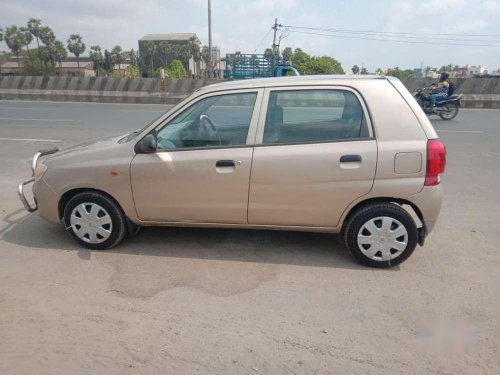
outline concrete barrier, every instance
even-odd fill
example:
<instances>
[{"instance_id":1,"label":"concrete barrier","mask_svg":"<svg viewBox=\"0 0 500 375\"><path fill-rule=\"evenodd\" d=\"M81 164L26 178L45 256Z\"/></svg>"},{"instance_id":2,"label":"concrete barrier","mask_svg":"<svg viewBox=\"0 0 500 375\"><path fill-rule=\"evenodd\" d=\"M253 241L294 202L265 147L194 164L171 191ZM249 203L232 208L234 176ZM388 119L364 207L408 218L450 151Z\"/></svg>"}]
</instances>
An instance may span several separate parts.
<instances>
[{"instance_id":1,"label":"concrete barrier","mask_svg":"<svg viewBox=\"0 0 500 375\"><path fill-rule=\"evenodd\" d=\"M142 103L175 104L202 86L214 83L221 82L221 80L197 79L167 79L166 81L156 78L83 77L6 76L0 78L0 99L71 101L134 103ZM491 108L500 109L500 77L494 78L464 78L451 80L456 84L456 93L463 94L462 106L466 108ZM412 92L419 88L430 84L434 79L407 79L402 82Z\"/></svg>"},{"instance_id":2,"label":"concrete barrier","mask_svg":"<svg viewBox=\"0 0 500 375\"><path fill-rule=\"evenodd\" d=\"M221 81L205 79L169 79L163 81L157 78L128 78L106 77L42 77L20 76L0 77L0 99L69 101L136 103L143 103L174 104L180 101L200 87Z\"/></svg>"}]
</instances>

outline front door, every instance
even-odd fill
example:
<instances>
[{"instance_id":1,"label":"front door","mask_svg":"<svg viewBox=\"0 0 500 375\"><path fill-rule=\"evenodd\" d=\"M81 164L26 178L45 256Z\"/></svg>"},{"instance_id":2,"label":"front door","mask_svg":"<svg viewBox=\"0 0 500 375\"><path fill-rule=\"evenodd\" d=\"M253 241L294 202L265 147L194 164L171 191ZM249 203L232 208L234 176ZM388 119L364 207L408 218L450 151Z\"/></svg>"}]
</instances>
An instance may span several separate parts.
<instances>
[{"instance_id":1,"label":"front door","mask_svg":"<svg viewBox=\"0 0 500 375\"><path fill-rule=\"evenodd\" d=\"M261 116L253 159L248 212L249 224L321 227L336 227L346 207L353 201L371 190L375 175L377 156L377 146L365 108L360 97L352 90L340 87L311 89L281 88L267 90L264 99L268 109Z\"/></svg>"},{"instance_id":2,"label":"front door","mask_svg":"<svg viewBox=\"0 0 500 375\"><path fill-rule=\"evenodd\" d=\"M211 94L199 99L158 129L158 144L156 153L135 155L131 165L131 177L134 200L138 217L144 221L169 222L224 223L247 223L248 192L254 139L258 114L255 104L262 95L256 90L225 94Z\"/></svg>"}]
</instances>

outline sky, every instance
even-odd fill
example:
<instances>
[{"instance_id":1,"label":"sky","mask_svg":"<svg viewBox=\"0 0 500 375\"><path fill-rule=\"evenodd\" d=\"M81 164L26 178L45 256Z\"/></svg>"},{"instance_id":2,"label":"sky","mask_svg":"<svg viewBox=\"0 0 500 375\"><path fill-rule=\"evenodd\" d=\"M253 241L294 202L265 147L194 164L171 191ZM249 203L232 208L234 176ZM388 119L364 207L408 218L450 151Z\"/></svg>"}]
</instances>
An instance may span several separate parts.
<instances>
[{"instance_id":1,"label":"sky","mask_svg":"<svg viewBox=\"0 0 500 375\"><path fill-rule=\"evenodd\" d=\"M267 0L212 0L212 33L213 45L220 46L222 54L237 51L244 53L261 53L272 44L272 33L270 29L276 16L280 24L325 29L430 34L421 37L413 35L408 40L425 43L400 43L377 40L358 39L371 35L363 34L341 34L350 38L297 33L292 30L323 34L329 32L304 29L279 30L278 36L284 32L280 47L300 48L311 55L330 55L340 61L345 70L349 70L355 64L367 67L369 71L385 67L417 68L421 65L437 67L451 63L458 65L481 65L491 70L500 68L500 0ZM147 33L195 32L203 44L208 44L207 0L0 0L0 27L25 25L30 17L41 19L43 24L51 27L59 40L65 42L71 33L79 33L88 47L96 44L109 49L118 44L124 49L138 48L137 40ZM490 35L486 37L446 36L451 39L462 38L492 41L497 46L462 46L460 41L436 41L447 45L434 44L437 38L447 37L442 34ZM5 43L0 43L0 50L7 50ZM379 34L378 39L387 39L386 34ZM476 44L492 44L492 42L480 42Z\"/></svg>"}]
</instances>

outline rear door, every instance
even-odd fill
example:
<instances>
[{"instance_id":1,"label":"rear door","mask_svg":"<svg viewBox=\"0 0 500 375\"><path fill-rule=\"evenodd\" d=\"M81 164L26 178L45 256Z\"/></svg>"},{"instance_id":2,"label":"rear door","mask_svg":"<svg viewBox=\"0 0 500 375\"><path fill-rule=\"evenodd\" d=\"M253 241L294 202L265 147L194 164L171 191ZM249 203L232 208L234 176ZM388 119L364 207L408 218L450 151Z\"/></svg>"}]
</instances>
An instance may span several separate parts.
<instances>
[{"instance_id":1,"label":"rear door","mask_svg":"<svg viewBox=\"0 0 500 375\"><path fill-rule=\"evenodd\" d=\"M377 146L365 105L357 92L348 87L322 87L300 88L290 87L265 90L253 158L250 188L248 216L249 224L321 227L333 227L338 225L342 211L357 198L368 193L373 185L377 160Z\"/></svg>"}]
</instances>

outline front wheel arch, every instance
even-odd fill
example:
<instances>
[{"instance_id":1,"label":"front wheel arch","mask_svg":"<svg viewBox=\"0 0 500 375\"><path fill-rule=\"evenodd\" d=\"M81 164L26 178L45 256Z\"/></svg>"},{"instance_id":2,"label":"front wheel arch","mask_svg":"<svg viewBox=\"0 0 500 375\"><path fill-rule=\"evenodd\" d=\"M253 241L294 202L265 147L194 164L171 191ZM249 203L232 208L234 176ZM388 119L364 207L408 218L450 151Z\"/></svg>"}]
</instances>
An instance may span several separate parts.
<instances>
[{"instance_id":1,"label":"front wheel arch","mask_svg":"<svg viewBox=\"0 0 500 375\"><path fill-rule=\"evenodd\" d=\"M105 195L116 203L122 212L124 216L126 216L123 209L118 201L112 196L108 193L104 191L98 189L88 188L76 188L66 191L61 197L58 204L58 211L59 219L62 220L64 214L64 210L68 202L75 196L80 193L87 192L93 192Z\"/></svg>"}]
</instances>

